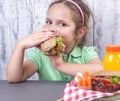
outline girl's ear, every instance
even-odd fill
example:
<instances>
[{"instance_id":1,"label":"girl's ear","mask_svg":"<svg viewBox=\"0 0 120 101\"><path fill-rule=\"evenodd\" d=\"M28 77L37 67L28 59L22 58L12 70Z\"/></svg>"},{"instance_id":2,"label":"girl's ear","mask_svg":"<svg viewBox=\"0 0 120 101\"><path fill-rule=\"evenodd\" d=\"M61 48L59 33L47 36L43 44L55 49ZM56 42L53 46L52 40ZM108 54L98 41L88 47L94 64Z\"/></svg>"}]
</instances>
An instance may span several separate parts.
<instances>
[{"instance_id":1,"label":"girl's ear","mask_svg":"<svg viewBox=\"0 0 120 101\"><path fill-rule=\"evenodd\" d=\"M84 26L80 28L77 32L76 38L79 39L83 37L86 33L87 32L87 28Z\"/></svg>"}]
</instances>

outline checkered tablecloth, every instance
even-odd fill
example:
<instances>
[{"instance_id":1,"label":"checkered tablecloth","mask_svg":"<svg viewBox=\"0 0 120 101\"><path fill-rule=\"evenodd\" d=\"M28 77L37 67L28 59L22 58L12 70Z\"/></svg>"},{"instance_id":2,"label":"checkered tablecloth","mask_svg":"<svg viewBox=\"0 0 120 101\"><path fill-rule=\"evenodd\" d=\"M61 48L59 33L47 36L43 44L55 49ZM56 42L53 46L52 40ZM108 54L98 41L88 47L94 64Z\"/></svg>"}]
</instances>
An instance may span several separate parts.
<instances>
[{"instance_id":1,"label":"checkered tablecloth","mask_svg":"<svg viewBox=\"0 0 120 101\"><path fill-rule=\"evenodd\" d=\"M77 76L79 75L83 75L81 73L77 73L77 74L73 80L69 83L67 83L65 88L64 91L63 100L66 101L89 101L103 97L108 96L112 96L118 93L120 93L120 91L119 91L112 93L106 93L98 91L89 90L85 90L78 87L77 85L78 81Z\"/></svg>"}]
</instances>

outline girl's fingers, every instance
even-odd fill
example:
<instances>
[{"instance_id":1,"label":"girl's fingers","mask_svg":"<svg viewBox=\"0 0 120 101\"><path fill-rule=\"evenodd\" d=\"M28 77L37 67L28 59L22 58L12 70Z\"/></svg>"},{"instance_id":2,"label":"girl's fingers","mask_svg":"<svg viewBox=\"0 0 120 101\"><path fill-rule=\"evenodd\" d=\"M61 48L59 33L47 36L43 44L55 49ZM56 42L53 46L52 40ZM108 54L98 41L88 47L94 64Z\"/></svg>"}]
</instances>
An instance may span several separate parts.
<instances>
[{"instance_id":1,"label":"girl's fingers","mask_svg":"<svg viewBox=\"0 0 120 101\"><path fill-rule=\"evenodd\" d=\"M22 42L26 48L34 47L35 46L39 45L43 42L50 38L51 37L55 36L53 35L55 34L46 30L44 30L45 31L47 32L43 32L43 29L42 30L34 32L23 39Z\"/></svg>"},{"instance_id":2,"label":"girl's fingers","mask_svg":"<svg viewBox=\"0 0 120 101\"><path fill-rule=\"evenodd\" d=\"M33 39L31 40L34 46L39 45L43 42L50 38L51 37L53 37L53 35L51 35L47 34L46 36L46 34L44 35L40 36L42 35L38 36L40 35L33 37L35 38L31 38Z\"/></svg>"},{"instance_id":3,"label":"girl's fingers","mask_svg":"<svg viewBox=\"0 0 120 101\"><path fill-rule=\"evenodd\" d=\"M48 37L47 38L54 36L54 33L50 32L35 32L31 35L35 38L38 38L39 39Z\"/></svg>"},{"instance_id":4,"label":"girl's fingers","mask_svg":"<svg viewBox=\"0 0 120 101\"><path fill-rule=\"evenodd\" d=\"M41 29L40 29L36 32L49 32L51 31L47 28L43 28Z\"/></svg>"}]
</instances>

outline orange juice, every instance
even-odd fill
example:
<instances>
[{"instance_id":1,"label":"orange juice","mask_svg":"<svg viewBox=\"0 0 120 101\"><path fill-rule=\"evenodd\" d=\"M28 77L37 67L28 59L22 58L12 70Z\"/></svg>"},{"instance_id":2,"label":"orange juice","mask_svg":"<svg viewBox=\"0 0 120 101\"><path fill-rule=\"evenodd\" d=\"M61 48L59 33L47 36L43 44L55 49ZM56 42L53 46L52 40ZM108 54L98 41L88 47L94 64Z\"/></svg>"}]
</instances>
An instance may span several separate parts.
<instances>
[{"instance_id":1,"label":"orange juice","mask_svg":"<svg viewBox=\"0 0 120 101\"><path fill-rule=\"evenodd\" d=\"M104 70L109 70L120 71L120 45L110 45L106 46L106 54L104 58Z\"/></svg>"}]
</instances>

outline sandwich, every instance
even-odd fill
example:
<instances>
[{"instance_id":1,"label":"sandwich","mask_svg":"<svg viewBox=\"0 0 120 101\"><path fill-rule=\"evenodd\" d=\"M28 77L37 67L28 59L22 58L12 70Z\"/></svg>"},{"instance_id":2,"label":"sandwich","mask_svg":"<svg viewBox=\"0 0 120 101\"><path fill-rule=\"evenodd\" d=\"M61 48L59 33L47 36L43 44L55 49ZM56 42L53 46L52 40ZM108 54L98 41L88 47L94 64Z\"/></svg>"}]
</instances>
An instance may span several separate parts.
<instances>
[{"instance_id":1,"label":"sandwich","mask_svg":"<svg viewBox=\"0 0 120 101\"><path fill-rule=\"evenodd\" d=\"M118 71L111 71L107 70L103 70L98 72L97 72L91 75L91 80L92 90L104 92L109 92L110 93L120 90L120 72Z\"/></svg>"},{"instance_id":2,"label":"sandwich","mask_svg":"<svg viewBox=\"0 0 120 101\"><path fill-rule=\"evenodd\" d=\"M60 36L56 36L52 37L42 43L41 42L40 48L43 53L48 56L55 55L56 55L63 52L64 50L62 39L62 37Z\"/></svg>"}]
</instances>

